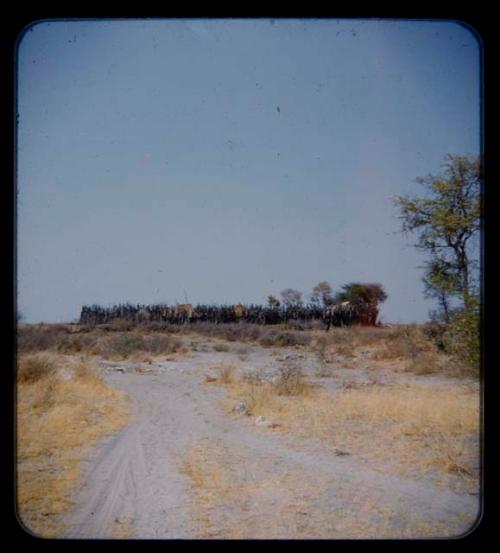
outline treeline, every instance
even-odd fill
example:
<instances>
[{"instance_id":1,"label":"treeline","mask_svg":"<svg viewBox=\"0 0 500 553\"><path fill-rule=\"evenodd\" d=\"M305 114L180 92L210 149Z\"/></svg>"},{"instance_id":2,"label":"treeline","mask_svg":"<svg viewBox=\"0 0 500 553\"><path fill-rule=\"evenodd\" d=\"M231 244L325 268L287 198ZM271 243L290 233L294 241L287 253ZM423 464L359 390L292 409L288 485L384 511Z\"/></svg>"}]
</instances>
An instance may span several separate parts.
<instances>
[{"instance_id":1,"label":"treeline","mask_svg":"<svg viewBox=\"0 0 500 553\"><path fill-rule=\"evenodd\" d=\"M120 320L135 324L154 322L170 324L182 324L199 322L224 323L244 322L268 325L286 323L290 321L300 321L304 322L321 321L333 326L348 326L354 324L373 325L377 324L378 304L386 299L387 295L380 284L352 283L343 286L341 291L334 296L329 282L323 281L314 287L308 304L303 304L301 292L291 289L284 290L281 294L281 302L273 296L268 296L268 306L254 304L246 305L240 304L226 305L204 304L193 305L189 304L178 304L174 306L166 304L147 305L126 303L107 307L96 305L83 305L78 323L86 325L101 325Z\"/></svg>"},{"instance_id":2,"label":"treeline","mask_svg":"<svg viewBox=\"0 0 500 553\"><path fill-rule=\"evenodd\" d=\"M206 305L200 304L193 306L186 304L172 306L164 304L144 305L120 304L108 308L96 305L82 307L79 324L92 325L97 325L110 323L115 320L122 320L136 324L148 322L159 322L171 324L180 324L200 322L221 323L247 322L257 324L276 324L285 323L291 320L304 321L324 320L324 310L318 306L284 306L268 307L260 305L244 305L240 304L232 305Z\"/></svg>"}]
</instances>

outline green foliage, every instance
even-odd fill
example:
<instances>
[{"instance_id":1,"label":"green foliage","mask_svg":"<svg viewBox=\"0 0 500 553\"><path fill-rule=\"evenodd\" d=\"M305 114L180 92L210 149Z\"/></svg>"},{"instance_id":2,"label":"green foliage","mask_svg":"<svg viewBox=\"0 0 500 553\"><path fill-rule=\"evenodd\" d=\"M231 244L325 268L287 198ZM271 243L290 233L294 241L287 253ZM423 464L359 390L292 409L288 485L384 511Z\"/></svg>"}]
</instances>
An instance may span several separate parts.
<instances>
[{"instance_id":1,"label":"green foliage","mask_svg":"<svg viewBox=\"0 0 500 553\"><path fill-rule=\"evenodd\" d=\"M426 192L425 197L415 198L400 196L394 200L399 209L403 232L415 232L418 237L415 246L430 253L430 260L426 262L424 278L425 294L438 300L439 310L432 313L433 320L446 322L446 330L435 335L443 349L470 366L478 367L480 358L480 314L477 288L478 258L478 237L481 226L480 212L481 166L479 157L447 155L445 162L443 174L416 178L417 182L423 186ZM462 301L461 307L452 309L449 302L459 296Z\"/></svg>"},{"instance_id":2,"label":"green foliage","mask_svg":"<svg viewBox=\"0 0 500 553\"><path fill-rule=\"evenodd\" d=\"M377 304L385 301L388 297L382 285L378 283L350 283L342 286L342 292L337 293L335 297L337 302L348 301L352 303L362 303Z\"/></svg>"},{"instance_id":3,"label":"green foliage","mask_svg":"<svg viewBox=\"0 0 500 553\"><path fill-rule=\"evenodd\" d=\"M279 300L274 296L273 295L269 295L267 298L267 303L269 307L278 307L280 304Z\"/></svg>"},{"instance_id":4,"label":"green foliage","mask_svg":"<svg viewBox=\"0 0 500 553\"><path fill-rule=\"evenodd\" d=\"M426 197L415 197L397 196L395 202L400 211L403 232L415 232L418 236L415 246L428 252L431 256L431 260L427 265L424 280L428 294L434 294L439 298L446 298L454 294L460 294L465 305L471 292L477 264L472 260L474 249L478 245L473 241L480 231L480 204L481 170L479 157L448 155L445 160L443 174L418 177L415 181L424 187Z\"/></svg>"},{"instance_id":5,"label":"green foliage","mask_svg":"<svg viewBox=\"0 0 500 553\"><path fill-rule=\"evenodd\" d=\"M450 321L450 299L457 295L460 288L456 273L453 268L452 264L442 259L434 258L425 263L425 274L423 278L425 289L424 293L426 297L437 299L439 306L439 310L431 312L431 319L447 323Z\"/></svg>"},{"instance_id":6,"label":"green foliage","mask_svg":"<svg viewBox=\"0 0 500 553\"><path fill-rule=\"evenodd\" d=\"M454 312L450 318L450 323L443 336L443 342L447 351L471 367L479 367L480 359L480 312L478 303L475 299L471 299L467 308Z\"/></svg>"}]
</instances>

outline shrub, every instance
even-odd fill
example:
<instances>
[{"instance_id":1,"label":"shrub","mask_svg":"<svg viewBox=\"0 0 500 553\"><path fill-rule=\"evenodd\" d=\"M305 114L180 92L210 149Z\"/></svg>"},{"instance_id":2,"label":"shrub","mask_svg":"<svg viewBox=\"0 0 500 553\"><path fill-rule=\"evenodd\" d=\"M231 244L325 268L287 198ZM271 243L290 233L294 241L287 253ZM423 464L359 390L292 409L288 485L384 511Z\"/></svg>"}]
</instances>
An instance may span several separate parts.
<instances>
[{"instance_id":1,"label":"shrub","mask_svg":"<svg viewBox=\"0 0 500 553\"><path fill-rule=\"evenodd\" d=\"M315 374L315 376L322 378L328 378L334 376L334 371L333 367L323 363L316 369Z\"/></svg>"},{"instance_id":2,"label":"shrub","mask_svg":"<svg viewBox=\"0 0 500 553\"><path fill-rule=\"evenodd\" d=\"M119 319L113 319L110 324L109 326L109 330L114 331L127 331L132 330L134 326L133 322L118 318Z\"/></svg>"},{"instance_id":3,"label":"shrub","mask_svg":"<svg viewBox=\"0 0 500 553\"><path fill-rule=\"evenodd\" d=\"M18 350L22 352L31 352L48 350L57 347L57 346L67 334L67 330L61 330L60 325L55 326L35 325L23 325L18 327L17 334L17 342Z\"/></svg>"},{"instance_id":4,"label":"shrub","mask_svg":"<svg viewBox=\"0 0 500 553\"><path fill-rule=\"evenodd\" d=\"M177 334L181 333L185 329L181 325L171 324L166 322L156 321L150 321L141 323L140 328L147 332L158 332L170 334ZM135 325L131 324L132 328Z\"/></svg>"},{"instance_id":5,"label":"shrub","mask_svg":"<svg viewBox=\"0 0 500 553\"><path fill-rule=\"evenodd\" d=\"M432 374L438 372L442 370L442 366L439 362L439 357L435 353L429 352L422 352L412 358L407 368L411 372L415 374L420 375Z\"/></svg>"},{"instance_id":6,"label":"shrub","mask_svg":"<svg viewBox=\"0 0 500 553\"><path fill-rule=\"evenodd\" d=\"M56 369L56 365L52 356L41 353L39 354L27 355L20 360L17 370L17 381L25 383L33 383L46 378L54 374Z\"/></svg>"},{"instance_id":7,"label":"shrub","mask_svg":"<svg viewBox=\"0 0 500 553\"><path fill-rule=\"evenodd\" d=\"M328 364L331 361L328 349L328 342L324 336L318 338L314 346L314 350L319 364L319 367L316 372L316 376L325 377L331 375L332 371Z\"/></svg>"},{"instance_id":8,"label":"shrub","mask_svg":"<svg viewBox=\"0 0 500 553\"><path fill-rule=\"evenodd\" d=\"M173 353L179 350L182 346L182 342L178 339L171 337L173 336L158 334L148 336L144 337L143 341L143 345L142 349L144 349L150 353L155 354L168 354Z\"/></svg>"},{"instance_id":9,"label":"shrub","mask_svg":"<svg viewBox=\"0 0 500 553\"><path fill-rule=\"evenodd\" d=\"M82 360L75 366L73 373L75 378L80 379L89 380L93 379L94 380L100 378L95 370L89 364Z\"/></svg>"},{"instance_id":10,"label":"shrub","mask_svg":"<svg viewBox=\"0 0 500 553\"><path fill-rule=\"evenodd\" d=\"M63 353L75 353L92 349L96 344L98 335L94 332L72 333L63 325L24 325L18 328L17 337L18 352L24 352L57 351Z\"/></svg>"},{"instance_id":11,"label":"shrub","mask_svg":"<svg viewBox=\"0 0 500 553\"><path fill-rule=\"evenodd\" d=\"M311 336L304 333L285 332L274 330L269 330L264 332L260 338L259 343L266 347L287 347L308 345L311 341Z\"/></svg>"},{"instance_id":12,"label":"shrub","mask_svg":"<svg viewBox=\"0 0 500 553\"><path fill-rule=\"evenodd\" d=\"M217 352L227 352L229 351L229 347L223 344L217 344L212 348Z\"/></svg>"},{"instance_id":13,"label":"shrub","mask_svg":"<svg viewBox=\"0 0 500 553\"><path fill-rule=\"evenodd\" d=\"M404 325L396 328L389 336L389 349L393 349L403 357L414 359L420 354L426 351L434 351L435 349L433 344L425 334L420 327L412 325Z\"/></svg>"},{"instance_id":14,"label":"shrub","mask_svg":"<svg viewBox=\"0 0 500 553\"><path fill-rule=\"evenodd\" d=\"M480 358L480 327L479 310L477 309L467 309L457 312L452 315L450 323L443 335L443 340L446 350L458 359L471 367L479 368Z\"/></svg>"},{"instance_id":15,"label":"shrub","mask_svg":"<svg viewBox=\"0 0 500 553\"><path fill-rule=\"evenodd\" d=\"M145 351L145 343L143 337L138 334L133 334L125 333L115 336L113 336L109 342L110 349L112 353L119 355L123 357L127 357L134 351Z\"/></svg>"},{"instance_id":16,"label":"shrub","mask_svg":"<svg viewBox=\"0 0 500 553\"><path fill-rule=\"evenodd\" d=\"M308 386L304 379L302 371L299 367L289 364L290 365L285 365L279 368L279 375L273 386L275 391L278 395L293 396L302 395L306 390Z\"/></svg>"},{"instance_id":17,"label":"shrub","mask_svg":"<svg viewBox=\"0 0 500 553\"><path fill-rule=\"evenodd\" d=\"M446 350L446 345L444 337L447 329L447 325L443 323L436 322L432 322L427 324L423 326L423 331L426 336L434 343L439 350L444 351Z\"/></svg>"},{"instance_id":18,"label":"shrub","mask_svg":"<svg viewBox=\"0 0 500 553\"><path fill-rule=\"evenodd\" d=\"M219 367L217 380L222 383L227 384L233 382L234 378L234 367L231 365L224 365L226 366Z\"/></svg>"},{"instance_id":19,"label":"shrub","mask_svg":"<svg viewBox=\"0 0 500 553\"><path fill-rule=\"evenodd\" d=\"M87 352L93 349L98 340L97 336L94 334L68 334L70 335L62 336L54 348L59 352L64 353L77 353L85 351Z\"/></svg>"}]
</instances>

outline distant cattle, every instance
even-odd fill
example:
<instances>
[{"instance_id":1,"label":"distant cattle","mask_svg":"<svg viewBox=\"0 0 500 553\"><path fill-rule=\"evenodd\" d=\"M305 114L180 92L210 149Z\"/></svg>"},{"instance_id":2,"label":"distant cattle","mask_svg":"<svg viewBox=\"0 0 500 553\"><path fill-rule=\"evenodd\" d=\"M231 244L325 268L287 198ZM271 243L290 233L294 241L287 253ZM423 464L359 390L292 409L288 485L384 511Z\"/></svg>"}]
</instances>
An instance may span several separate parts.
<instances>
[{"instance_id":1,"label":"distant cattle","mask_svg":"<svg viewBox=\"0 0 500 553\"><path fill-rule=\"evenodd\" d=\"M147 322L151 319L151 315L149 311L147 309L141 308L136 314L136 321L139 323Z\"/></svg>"},{"instance_id":2,"label":"distant cattle","mask_svg":"<svg viewBox=\"0 0 500 553\"><path fill-rule=\"evenodd\" d=\"M326 308L325 311L325 318L327 325L327 330L329 330L331 326L349 326L354 323L355 315L355 307L351 302L346 301L339 304L335 304Z\"/></svg>"},{"instance_id":3,"label":"distant cattle","mask_svg":"<svg viewBox=\"0 0 500 553\"><path fill-rule=\"evenodd\" d=\"M327 326L327 330L332 326L349 326L353 324L372 325L377 325L378 305L364 302L352 303L347 301L329 307L324 310L317 305L265 306L255 304L245 305L240 303L231 305L204 305L178 304L174 306L165 304L145 305L127 303L108 307L104 307L97 305L84 305L81 311L80 324L92 326L108 324L115 320L122 320L134 324L139 324L147 322L155 323L182 324L207 322L217 324L243 322L266 325L289 324L297 321L302 322L323 321Z\"/></svg>"},{"instance_id":4,"label":"distant cattle","mask_svg":"<svg viewBox=\"0 0 500 553\"><path fill-rule=\"evenodd\" d=\"M186 323L192 319L193 315L193 306L190 304L178 304L175 308L175 317L179 322Z\"/></svg>"},{"instance_id":5,"label":"distant cattle","mask_svg":"<svg viewBox=\"0 0 500 553\"><path fill-rule=\"evenodd\" d=\"M243 305L242 304L238 304L234 306L234 310L235 316L239 319L243 317L245 313L245 309Z\"/></svg>"},{"instance_id":6,"label":"distant cattle","mask_svg":"<svg viewBox=\"0 0 500 553\"><path fill-rule=\"evenodd\" d=\"M333 305L325 309L324 316L324 320L327 325L326 331L332 326L349 326L355 324L373 326L377 326L378 309L377 305L372 303L362 302L354 304L348 301Z\"/></svg>"}]
</instances>

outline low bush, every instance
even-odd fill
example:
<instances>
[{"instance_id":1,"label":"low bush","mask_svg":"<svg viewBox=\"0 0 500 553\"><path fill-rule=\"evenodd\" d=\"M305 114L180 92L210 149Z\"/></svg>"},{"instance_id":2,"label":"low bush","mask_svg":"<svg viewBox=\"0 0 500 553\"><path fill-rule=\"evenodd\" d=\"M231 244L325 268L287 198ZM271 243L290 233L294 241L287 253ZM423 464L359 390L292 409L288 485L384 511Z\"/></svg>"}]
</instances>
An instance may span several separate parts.
<instances>
[{"instance_id":1,"label":"low bush","mask_svg":"<svg viewBox=\"0 0 500 553\"><path fill-rule=\"evenodd\" d=\"M152 354L169 354L178 351L182 348L182 343L180 340L169 335L160 334L146 335L143 340L143 346L144 350Z\"/></svg>"},{"instance_id":2,"label":"low bush","mask_svg":"<svg viewBox=\"0 0 500 553\"><path fill-rule=\"evenodd\" d=\"M423 326L422 329L424 333L436 346L440 351L446 351L446 345L444 337L447 329L447 325L443 323L435 322L431 322L433 323L428 323Z\"/></svg>"},{"instance_id":3,"label":"low bush","mask_svg":"<svg viewBox=\"0 0 500 553\"><path fill-rule=\"evenodd\" d=\"M227 352L229 351L229 347L223 344L217 344L213 346L214 351L219 352Z\"/></svg>"},{"instance_id":4,"label":"low bush","mask_svg":"<svg viewBox=\"0 0 500 553\"><path fill-rule=\"evenodd\" d=\"M143 336L139 334L123 333L111 338L108 343L111 353L119 355L125 358L136 351L146 351L145 342Z\"/></svg>"},{"instance_id":5,"label":"low bush","mask_svg":"<svg viewBox=\"0 0 500 553\"><path fill-rule=\"evenodd\" d=\"M480 359L480 322L479 309L471 309L463 310L452 315L450 323L443 335L443 342L446 350L460 361L474 370L479 371Z\"/></svg>"},{"instance_id":6,"label":"low bush","mask_svg":"<svg viewBox=\"0 0 500 553\"><path fill-rule=\"evenodd\" d=\"M23 356L19 361L17 371L17 378L18 382L29 383L33 383L52 376L56 370L56 364L54 358L50 355L41 353Z\"/></svg>"},{"instance_id":7,"label":"low bush","mask_svg":"<svg viewBox=\"0 0 500 553\"><path fill-rule=\"evenodd\" d=\"M134 324L130 321L128 321L124 319L113 319L110 324L109 326L109 330L114 331L129 331L133 329L134 328Z\"/></svg>"},{"instance_id":8,"label":"low bush","mask_svg":"<svg viewBox=\"0 0 500 553\"><path fill-rule=\"evenodd\" d=\"M407 367L407 370L415 374L420 375L433 374L444 370L439 357L436 353L428 352L421 352L411 359Z\"/></svg>"},{"instance_id":9,"label":"low bush","mask_svg":"<svg viewBox=\"0 0 500 553\"><path fill-rule=\"evenodd\" d=\"M32 352L48 350L57 347L58 345L68 334L66 330L62 330L59 325L20 325L17 330L17 347L20 352Z\"/></svg>"},{"instance_id":10,"label":"low bush","mask_svg":"<svg viewBox=\"0 0 500 553\"><path fill-rule=\"evenodd\" d=\"M273 384L274 391L279 395L290 396L298 396L303 394L308 387L308 385L305 380L301 368L291 364L279 367L279 376Z\"/></svg>"},{"instance_id":11,"label":"low bush","mask_svg":"<svg viewBox=\"0 0 500 553\"><path fill-rule=\"evenodd\" d=\"M312 340L310 335L303 333L285 332L277 330L265 330L259 340L260 344L266 347L285 347L304 346L310 344Z\"/></svg>"}]
</instances>

